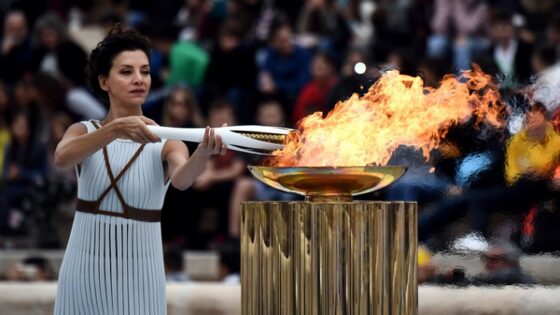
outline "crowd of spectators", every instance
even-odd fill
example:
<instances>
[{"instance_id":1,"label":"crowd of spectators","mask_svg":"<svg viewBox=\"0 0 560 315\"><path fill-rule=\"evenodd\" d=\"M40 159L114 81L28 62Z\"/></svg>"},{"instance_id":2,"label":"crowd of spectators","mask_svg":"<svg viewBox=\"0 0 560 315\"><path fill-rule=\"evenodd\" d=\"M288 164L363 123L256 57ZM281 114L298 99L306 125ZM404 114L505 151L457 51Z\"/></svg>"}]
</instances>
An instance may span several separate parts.
<instances>
[{"instance_id":1,"label":"crowd of spectators","mask_svg":"<svg viewBox=\"0 0 560 315\"><path fill-rule=\"evenodd\" d=\"M421 211L419 224L420 240L433 249L443 248L453 233L446 228L465 215L468 219L466 226L488 238L516 239L516 245L529 252L560 250L558 199L560 142L558 132L560 98L545 97L560 84L558 65L560 58L560 2L515 0L401 0L397 1L321 0L288 1L260 0L190 0L148 1L137 0L41 1L10 0L0 3L0 232L0 247L64 248L71 224L76 186L75 172L55 169L51 158L64 130L75 121L104 118L108 106L94 97L85 84L84 70L89 52L115 23L136 28L151 40L153 47L151 63L152 89L142 111L164 126L191 127L254 124L294 127L299 119L315 111L326 112L354 93L363 93L387 69L398 69L401 73L421 76L427 86L437 87L441 78L448 73L459 74L474 62L494 78L508 108L507 128L476 127L472 121L451 128L441 146L432 153L428 162L407 148L398 149L391 163L409 165L409 173L399 182L373 198L419 200ZM246 200L293 200L298 197L273 191L248 175L245 165L259 162L231 151L213 159L191 189L183 192L169 188L163 211L163 239L166 247L184 249L213 249L239 237L239 202ZM551 77L548 93L531 89L538 77Z\"/></svg>"}]
</instances>

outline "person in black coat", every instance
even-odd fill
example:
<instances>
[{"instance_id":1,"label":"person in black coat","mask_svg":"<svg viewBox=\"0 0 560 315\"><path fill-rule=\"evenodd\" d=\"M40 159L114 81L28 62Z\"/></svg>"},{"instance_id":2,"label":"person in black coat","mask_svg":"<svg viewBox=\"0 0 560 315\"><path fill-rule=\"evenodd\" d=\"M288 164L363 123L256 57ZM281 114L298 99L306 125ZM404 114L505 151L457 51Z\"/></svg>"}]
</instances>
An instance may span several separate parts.
<instances>
[{"instance_id":1,"label":"person in black coat","mask_svg":"<svg viewBox=\"0 0 560 315\"><path fill-rule=\"evenodd\" d=\"M492 19L491 30L492 43L484 56L486 61L490 61L495 64L500 73L505 76L521 83L525 83L531 78L531 59L533 48L532 44L524 41L517 36L515 27L512 22L512 13L508 11L497 11Z\"/></svg>"},{"instance_id":2,"label":"person in black coat","mask_svg":"<svg viewBox=\"0 0 560 315\"><path fill-rule=\"evenodd\" d=\"M55 15L51 13L47 13L38 20L35 29L35 34L38 44L34 51L31 63L31 69L35 72L44 72L64 81L71 81L73 85L85 86L85 68L87 60L87 55L83 48L70 39L64 22Z\"/></svg>"},{"instance_id":3,"label":"person in black coat","mask_svg":"<svg viewBox=\"0 0 560 315\"><path fill-rule=\"evenodd\" d=\"M3 80L9 87L14 85L23 78L28 69L28 64L32 55L31 41L28 35L28 25L26 17L22 11L10 11L5 16L4 21L2 38L0 38L0 80Z\"/></svg>"}]
</instances>

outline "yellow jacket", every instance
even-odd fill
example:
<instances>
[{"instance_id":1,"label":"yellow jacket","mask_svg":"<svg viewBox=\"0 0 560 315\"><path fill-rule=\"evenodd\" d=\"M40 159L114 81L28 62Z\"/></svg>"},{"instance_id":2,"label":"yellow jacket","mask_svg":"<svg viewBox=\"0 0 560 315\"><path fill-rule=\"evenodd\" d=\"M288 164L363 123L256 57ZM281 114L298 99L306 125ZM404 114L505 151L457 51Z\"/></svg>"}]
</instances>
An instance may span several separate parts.
<instances>
[{"instance_id":1,"label":"yellow jacket","mask_svg":"<svg viewBox=\"0 0 560 315\"><path fill-rule=\"evenodd\" d=\"M551 124L547 125L545 140L542 142L538 142L528 136L525 130L521 131L510 139L507 146L505 171L506 175L506 181L510 184L514 183L521 175L531 175L539 177L544 177L549 175L556 168L560 154L560 134L556 132Z\"/></svg>"},{"instance_id":2,"label":"yellow jacket","mask_svg":"<svg viewBox=\"0 0 560 315\"><path fill-rule=\"evenodd\" d=\"M0 127L0 177L3 177L4 163L6 152L6 148L9 143L10 143L10 139L11 139L9 131L6 129L1 129Z\"/></svg>"}]
</instances>

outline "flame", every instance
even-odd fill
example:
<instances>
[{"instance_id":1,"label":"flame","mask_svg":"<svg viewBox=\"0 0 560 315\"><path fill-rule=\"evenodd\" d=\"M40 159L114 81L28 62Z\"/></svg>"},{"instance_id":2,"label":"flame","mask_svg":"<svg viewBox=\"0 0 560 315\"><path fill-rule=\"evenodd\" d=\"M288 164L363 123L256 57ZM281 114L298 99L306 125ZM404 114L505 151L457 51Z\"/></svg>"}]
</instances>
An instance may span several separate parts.
<instances>
[{"instance_id":1,"label":"flame","mask_svg":"<svg viewBox=\"0 0 560 315\"><path fill-rule=\"evenodd\" d=\"M267 162L271 166L344 166L385 165L399 145L411 146L421 150L427 159L431 150L437 147L449 127L455 124L464 122L474 116L476 123L485 122L497 127L503 127L502 119L505 109L490 77L476 67L471 71L465 72L460 78L450 75L446 76L437 89L425 87L421 78L403 75L396 71L388 71L361 97L355 94L347 100L337 103L334 109L324 117L320 111L303 118L298 124L300 135L288 138L283 149L275 152Z\"/></svg>"}]
</instances>

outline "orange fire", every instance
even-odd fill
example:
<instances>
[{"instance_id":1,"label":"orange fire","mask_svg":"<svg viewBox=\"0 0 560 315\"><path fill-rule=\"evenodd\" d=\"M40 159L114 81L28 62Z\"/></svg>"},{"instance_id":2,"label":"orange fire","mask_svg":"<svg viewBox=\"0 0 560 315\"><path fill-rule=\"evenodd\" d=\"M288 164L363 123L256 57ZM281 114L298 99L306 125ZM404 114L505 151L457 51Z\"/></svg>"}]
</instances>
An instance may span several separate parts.
<instances>
[{"instance_id":1,"label":"orange fire","mask_svg":"<svg viewBox=\"0 0 560 315\"><path fill-rule=\"evenodd\" d=\"M451 125L466 121L474 115L477 123L485 122L500 128L505 107L500 101L500 95L493 86L490 76L476 68L472 71L465 72L461 80L451 75L446 76L437 89L425 87L421 78L402 75L397 71L388 71L361 97L355 94L347 100L338 102L333 110L324 117L320 111L306 117L298 123L299 136L289 138L283 150L276 151L266 163L272 166L344 166L385 165L399 145L411 146L421 150L427 158L432 149L436 148Z\"/></svg>"}]
</instances>

